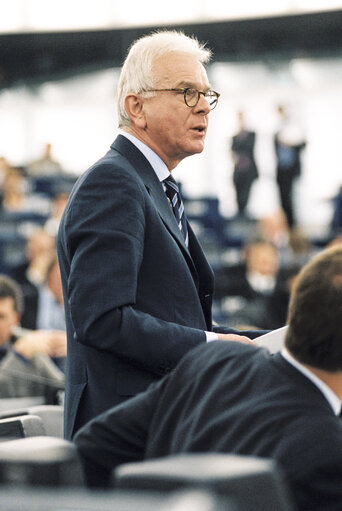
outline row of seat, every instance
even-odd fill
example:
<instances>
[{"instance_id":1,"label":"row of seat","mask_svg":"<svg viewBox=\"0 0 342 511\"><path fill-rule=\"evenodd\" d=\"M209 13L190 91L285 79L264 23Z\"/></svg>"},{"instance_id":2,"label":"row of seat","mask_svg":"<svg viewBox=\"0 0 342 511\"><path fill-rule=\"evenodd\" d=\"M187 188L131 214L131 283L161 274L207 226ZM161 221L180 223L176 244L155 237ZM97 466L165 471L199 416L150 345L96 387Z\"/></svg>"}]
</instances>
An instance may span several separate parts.
<instances>
[{"instance_id":1,"label":"row of seat","mask_svg":"<svg viewBox=\"0 0 342 511\"><path fill-rule=\"evenodd\" d=\"M195 454L174 456L145 462L123 464L113 472L112 490L106 490L100 494L108 499L113 497L112 510L123 509L122 505L114 506L120 492L131 497L136 493L140 496L136 501L136 506L130 507L131 511L143 509L139 500L150 495L159 493L166 511L173 509L172 498L169 507L165 507L165 499L181 492L186 495L190 491L211 496L209 500L210 507L206 508L215 511L226 509L242 511L294 511L280 473L271 461L257 458L220 454ZM71 509L69 501L67 509L84 510L82 502L90 490L84 489L83 474L79 464L75 445L71 442L56 437L36 436L0 443L0 490L3 485L19 488L21 493L23 486L38 489L37 498L42 489L54 488L56 497L60 498L62 489L65 503L66 489L72 501L75 492L83 498L77 501L77 507ZM189 500L189 507L183 508L189 511L196 500ZM0 507L4 508L0 491ZM202 509L196 505L193 509ZM63 505L56 505L59 510ZM22 509L32 509L27 506Z\"/></svg>"},{"instance_id":2,"label":"row of seat","mask_svg":"<svg viewBox=\"0 0 342 511\"><path fill-rule=\"evenodd\" d=\"M63 438L63 422L64 408L60 405L37 405L3 411L0 411L0 440L17 439L21 438L41 435L45 435L59 438Z\"/></svg>"},{"instance_id":3,"label":"row of seat","mask_svg":"<svg viewBox=\"0 0 342 511\"><path fill-rule=\"evenodd\" d=\"M20 489L20 492L13 488L0 489L0 495L1 511L110 511L229 511L240 511L232 502L226 502L226 507L220 507L216 496L204 491L199 492L191 490L171 493L167 495L154 492L143 491L129 492L118 490L111 492L91 492L84 490L47 489L29 488Z\"/></svg>"},{"instance_id":4,"label":"row of seat","mask_svg":"<svg viewBox=\"0 0 342 511\"><path fill-rule=\"evenodd\" d=\"M86 489L82 469L75 444L63 439L63 407L58 405L39 405L0 412L0 509L11 511L8 491L20 488L20 496L25 488L27 493L20 510L49 510L46 498L48 493L53 494L53 505L52 509L97 510L116 509L122 511L126 509L143 511L145 507L151 510L179 511L183 509L201 511L218 511L228 509L234 511L293 511L293 507L280 471L273 461L254 457L223 454L190 454L167 457L155 460L121 465L112 474L111 489L98 493Z\"/></svg>"}]
</instances>

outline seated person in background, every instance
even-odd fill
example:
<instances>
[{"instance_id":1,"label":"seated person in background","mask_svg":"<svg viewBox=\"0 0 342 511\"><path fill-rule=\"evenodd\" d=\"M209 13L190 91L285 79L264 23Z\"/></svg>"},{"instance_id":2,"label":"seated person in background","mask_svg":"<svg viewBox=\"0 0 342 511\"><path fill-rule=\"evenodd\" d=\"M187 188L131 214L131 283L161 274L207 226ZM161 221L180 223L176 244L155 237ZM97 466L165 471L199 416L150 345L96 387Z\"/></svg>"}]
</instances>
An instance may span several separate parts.
<instances>
[{"instance_id":1,"label":"seated person in background","mask_svg":"<svg viewBox=\"0 0 342 511\"><path fill-rule=\"evenodd\" d=\"M30 311L30 305L34 300L38 300L38 291L40 286L44 283L47 269L50 262L56 253L56 248L55 237L50 234L43 228L37 228L28 239L26 245L26 261L19 265L12 268L9 275L20 285L24 296L24 311L21 320L21 325L27 328L32 329L36 328L36 315L32 315Z\"/></svg>"},{"instance_id":2,"label":"seated person in background","mask_svg":"<svg viewBox=\"0 0 342 511\"><path fill-rule=\"evenodd\" d=\"M40 288L39 292L37 314L37 328L49 330L66 330L65 315L63 301L63 294L60 270L57 257L57 254L51 261L47 269L44 285Z\"/></svg>"},{"instance_id":3,"label":"seated person in background","mask_svg":"<svg viewBox=\"0 0 342 511\"><path fill-rule=\"evenodd\" d=\"M17 168L11 168L6 174L1 185L1 208L3 213L32 213L46 215L50 214L51 205L51 201L39 194L31 193L29 184L22 171Z\"/></svg>"},{"instance_id":4,"label":"seated person in background","mask_svg":"<svg viewBox=\"0 0 342 511\"><path fill-rule=\"evenodd\" d=\"M59 330L66 331L65 316L63 302L63 295L60 272L57 256L53 255L50 260L46 269L44 279L41 285L37 287L37 293L33 293L29 296L26 296L25 305L25 320L21 323L26 329L28 324L32 329Z\"/></svg>"},{"instance_id":5,"label":"seated person in background","mask_svg":"<svg viewBox=\"0 0 342 511\"><path fill-rule=\"evenodd\" d=\"M292 264L287 267L281 269L278 274L277 283L275 289L268 298L266 302L264 317L265 319L264 323L269 326L267 327L271 330L284 326L286 324L287 316L287 311L290 299L291 292L301 268L302 268L303 264Z\"/></svg>"},{"instance_id":6,"label":"seated person in background","mask_svg":"<svg viewBox=\"0 0 342 511\"><path fill-rule=\"evenodd\" d=\"M282 469L299 511L340 511L342 500L342 427L340 418L342 390L342 246L336 246L317 255L300 272L293 291L289 308L289 323L283 351L271 355L265 348L234 342L212 342L196 347L184 357L174 371L146 391L93 419L78 432L74 439L84 465L88 485L103 486L113 468L123 463L184 453L219 452L273 458Z\"/></svg>"},{"instance_id":7,"label":"seated person in background","mask_svg":"<svg viewBox=\"0 0 342 511\"><path fill-rule=\"evenodd\" d=\"M269 215L263 217L258 220L258 230L263 238L273 243L277 246L278 250L285 251L289 250L288 249L290 233L290 230L287 223L286 217L282 209L279 209L274 211Z\"/></svg>"},{"instance_id":8,"label":"seated person in background","mask_svg":"<svg viewBox=\"0 0 342 511\"><path fill-rule=\"evenodd\" d=\"M231 277L235 276L230 285L229 294L239 295L248 299L269 294L274 290L276 283L276 279L279 266L279 256L277 248L273 243L269 242L262 238L255 238L245 244L244 251L244 264L238 269L234 267ZM236 275L236 270L240 270L238 275Z\"/></svg>"},{"instance_id":9,"label":"seated person in background","mask_svg":"<svg viewBox=\"0 0 342 511\"><path fill-rule=\"evenodd\" d=\"M12 167L8 161L4 156L0 156L0 184L2 183L5 176L11 169Z\"/></svg>"},{"instance_id":10,"label":"seated person in background","mask_svg":"<svg viewBox=\"0 0 342 511\"><path fill-rule=\"evenodd\" d=\"M1 189L1 193L2 199L1 201L2 209L8 212L16 212L21 211L25 208L26 200L27 188L27 184L24 176L21 171L15 168L11 168L5 175L2 182Z\"/></svg>"},{"instance_id":11,"label":"seated person in background","mask_svg":"<svg viewBox=\"0 0 342 511\"><path fill-rule=\"evenodd\" d=\"M35 396L43 395L51 388L64 388L64 375L53 362L51 357L66 357L66 336L64 332L58 331L48 331L38 330L32 332L18 328L23 303L21 291L18 285L11 279L4 275L0 275L0 398Z\"/></svg>"},{"instance_id":12,"label":"seated person in background","mask_svg":"<svg viewBox=\"0 0 342 511\"><path fill-rule=\"evenodd\" d=\"M70 193L68 192L59 192L53 197L52 201L52 205L50 214L44 225L44 229L50 234L55 237L57 236L59 226L61 218L68 200Z\"/></svg>"},{"instance_id":13,"label":"seated person in background","mask_svg":"<svg viewBox=\"0 0 342 511\"><path fill-rule=\"evenodd\" d=\"M289 266L299 264L303 265L318 251L314 244L306 234L299 228L295 228L291 230L289 237L289 250L287 256L283 255L283 261Z\"/></svg>"},{"instance_id":14,"label":"seated person in background","mask_svg":"<svg viewBox=\"0 0 342 511\"><path fill-rule=\"evenodd\" d=\"M272 243L260 237L256 237L246 242L243 252L243 263L224 268L217 278L216 291L216 296L222 300L222 307L228 312L230 324L243 328L243 325L252 325L259 328L271 329L283 326L283 324L275 324L268 306L278 285L279 265L279 255L277 247Z\"/></svg>"}]
</instances>

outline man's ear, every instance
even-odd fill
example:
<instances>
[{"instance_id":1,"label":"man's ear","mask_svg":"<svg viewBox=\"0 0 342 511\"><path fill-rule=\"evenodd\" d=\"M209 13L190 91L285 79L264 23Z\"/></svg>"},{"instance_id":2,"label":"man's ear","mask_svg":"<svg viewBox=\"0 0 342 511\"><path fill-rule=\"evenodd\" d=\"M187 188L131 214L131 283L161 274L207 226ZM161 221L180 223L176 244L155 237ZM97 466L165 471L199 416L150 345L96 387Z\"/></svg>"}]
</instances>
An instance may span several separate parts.
<instances>
[{"instance_id":1,"label":"man's ear","mask_svg":"<svg viewBox=\"0 0 342 511\"><path fill-rule=\"evenodd\" d=\"M133 124L139 128L143 130L146 126L146 121L144 109L144 105L143 98L136 94L131 93L126 96L124 103L125 109Z\"/></svg>"},{"instance_id":2,"label":"man's ear","mask_svg":"<svg viewBox=\"0 0 342 511\"><path fill-rule=\"evenodd\" d=\"M21 318L21 314L19 312L15 312L14 319L14 326L19 326L20 324Z\"/></svg>"}]
</instances>

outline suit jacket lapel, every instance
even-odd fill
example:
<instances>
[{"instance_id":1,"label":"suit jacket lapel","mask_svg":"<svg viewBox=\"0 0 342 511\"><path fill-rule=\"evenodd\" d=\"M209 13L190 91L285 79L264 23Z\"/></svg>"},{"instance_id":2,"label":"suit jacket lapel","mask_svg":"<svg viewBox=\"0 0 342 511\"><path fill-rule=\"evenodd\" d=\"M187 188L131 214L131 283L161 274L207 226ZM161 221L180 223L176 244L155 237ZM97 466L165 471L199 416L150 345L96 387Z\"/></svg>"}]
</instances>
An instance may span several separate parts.
<instances>
[{"instance_id":1,"label":"suit jacket lapel","mask_svg":"<svg viewBox=\"0 0 342 511\"><path fill-rule=\"evenodd\" d=\"M185 244L183 236L178 226L176 218L173 212L169 202L163 189L161 184L156 176L155 182L148 183L148 180L144 180L145 185L151 197L154 202L159 213L163 221L167 228L175 239L176 239L182 250L186 252L189 257L190 255L188 248ZM155 174L153 170L154 176Z\"/></svg>"},{"instance_id":2,"label":"suit jacket lapel","mask_svg":"<svg viewBox=\"0 0 342 511\"><path fill-rule=\"evenodd\" d=\"M195 281L198 282L198 276L196 268L191 256L188 248L185 244L183 237L162 186L158 178L150 164L138 148L123 136L119 135L111 146L115 150L121 153L133 166L135 170L144 184L150 196L153 201L160 216L167 229L176 240L186 259Z\"/></svg>"}]
</instances>

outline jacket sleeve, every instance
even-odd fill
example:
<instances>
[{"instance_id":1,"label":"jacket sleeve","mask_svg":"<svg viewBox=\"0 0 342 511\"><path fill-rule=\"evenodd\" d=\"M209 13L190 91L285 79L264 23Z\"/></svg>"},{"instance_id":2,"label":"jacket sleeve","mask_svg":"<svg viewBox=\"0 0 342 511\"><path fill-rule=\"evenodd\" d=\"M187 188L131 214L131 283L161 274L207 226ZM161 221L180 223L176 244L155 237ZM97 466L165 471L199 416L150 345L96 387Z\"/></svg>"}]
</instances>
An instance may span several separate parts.
<instances>
[{"instance_id":1,"label":"jacket sleeve","mask_svg":"<svg viewBox=\"0 0 342 511\"><path fill-rule=\"evenodd\" d=\"M77 447L87 485L91 487L105 487L109 486L112 471L119 465L124 463L142 461L144 457L145 449L148 437L149 428L161 394L168 380L168 375L158 382L150 386L148 390L125 402L101 414L87 424L77 432L73 440Z\"/></svg>"}]
</instances>

